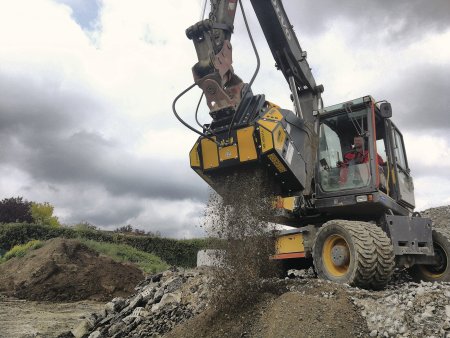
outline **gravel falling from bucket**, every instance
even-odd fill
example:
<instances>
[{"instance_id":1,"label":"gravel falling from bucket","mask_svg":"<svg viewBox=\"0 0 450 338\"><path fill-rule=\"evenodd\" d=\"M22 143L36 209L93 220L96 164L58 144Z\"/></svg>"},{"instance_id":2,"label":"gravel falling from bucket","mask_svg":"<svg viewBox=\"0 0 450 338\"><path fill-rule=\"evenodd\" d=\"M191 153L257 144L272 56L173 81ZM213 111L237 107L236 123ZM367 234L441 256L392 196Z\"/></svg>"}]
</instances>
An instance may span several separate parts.
<instances>
[{"instance_id":1,"label":"gravel falling from bucket","mask_svg":"<svg viewBox=\"0 0 450 338\"><path fill-rule=\"evenodd\" d=\"M211 192L205 216L205 227L210 240L210 248L214 250L214 260L217 266L214 270L211 286L213 293L211 305L218 310L230 311L234 308L252 304L259 295L262 290L261 278L275 276L277 272L277 267L269 258L274 252L274 225L268 221L272 211L274 197L267 190L261 176L240 174L224 179L222 183L221 197L215 192Z\"/></svg>"}]
</instances>

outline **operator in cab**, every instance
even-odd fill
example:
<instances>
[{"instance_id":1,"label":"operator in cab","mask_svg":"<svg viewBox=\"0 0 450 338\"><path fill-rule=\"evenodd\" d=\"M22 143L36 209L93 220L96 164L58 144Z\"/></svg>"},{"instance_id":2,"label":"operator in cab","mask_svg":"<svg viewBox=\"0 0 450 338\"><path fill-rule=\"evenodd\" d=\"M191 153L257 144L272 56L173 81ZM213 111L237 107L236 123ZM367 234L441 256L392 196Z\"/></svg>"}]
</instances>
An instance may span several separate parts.
<instances>
[{"instance_id":1,"label":"operator in cab","mask_svg":"<svg viewBox=\"0 0 450 338\"><path fill-rule=\"evenodd\" d=\"M342 185L346 184L348 179L349 173L349 166L357 165L369 162L370 155L368 149L365 149L364 144L364 138L361 136L354 136L354 147L350 152L345 153L343 161L339 161L337 164L341 169L339 183ZM381 156L377 153L377 163L382 172L383 164L385 164ZM355 176L355 170L350 172ZM353 176L352 179L356 179Z\"/></svg>"},{"instance_id":2,"label":"operator in cab","mask_svg":"<svg viewBox=\"0 0 450 338\"><path fill-rule=\"evenodd\" d=\"M366 149L364 149L364 138L361 136L354 136L354 147L351 151L347 152L344 156L344 161L337 164L341 167L355 164L367 163L369 160L369 151ZM384 162L381 156L377 153L377 162L379 166L383 166Z\"/></svg>"}]
</instances>

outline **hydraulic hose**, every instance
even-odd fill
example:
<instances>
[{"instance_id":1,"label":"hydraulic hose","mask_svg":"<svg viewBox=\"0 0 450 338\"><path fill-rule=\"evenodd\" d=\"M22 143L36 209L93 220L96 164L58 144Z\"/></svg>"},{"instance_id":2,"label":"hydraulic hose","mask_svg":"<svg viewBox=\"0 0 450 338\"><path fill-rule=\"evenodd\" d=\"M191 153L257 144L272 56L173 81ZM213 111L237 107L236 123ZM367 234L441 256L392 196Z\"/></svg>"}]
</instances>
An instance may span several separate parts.
<instances>
[{"instance_id":1,"label":"hydraulic hose","mask_svg":"<svg viewBox=\"0 0 450 338\"><path fill-rule=\"evenodd\" d=\"M195 114L195 119L197 123L200 128L203 128L203 125L201 125L198 119L198 113L201 102L204 95L203 91L198 102Z\"/></svg>"},{"instance_id":2,"label":"hydraulic hose","mask_svg":"<svg viewBox=\"0 0 450 338\"><path fill-rule=\"evenodd\" d=\"M175 116L182 124L192 131L203 137L208 139L218 145L220 145L218 142L211 137L210 136L198 131L183 120L178 114L176 110L176 104L179 98L180 98L184 95L194 87L197 85L194 83L191 85L179 94L174 100L172 105L172 109Z\"/></svg>"}]
</instances>

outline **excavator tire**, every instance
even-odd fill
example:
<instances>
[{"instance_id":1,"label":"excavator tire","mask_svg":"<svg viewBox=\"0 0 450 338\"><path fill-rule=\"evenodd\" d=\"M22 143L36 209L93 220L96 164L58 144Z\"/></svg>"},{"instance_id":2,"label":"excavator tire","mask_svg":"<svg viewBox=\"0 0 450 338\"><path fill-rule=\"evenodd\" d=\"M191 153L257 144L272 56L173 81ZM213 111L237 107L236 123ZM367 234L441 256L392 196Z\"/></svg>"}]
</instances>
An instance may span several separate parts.
<instances>
[{"instance_id":1,"label":"excavator tire","mask_svg":"<svg viewBox=\"0 0 450 338\"><path fill-rule=\"evenodd\" d=\"M350 285L369 289L374 281L374 277L377 272L378 260L377 248L374 242L373 237L368 229L372 224L364 222L340 220L333 220L324 224L318 232L313 247L313 259L315 268L319 278L341 283L346 283Z\"/></svg>"},{"instance_id":2,"label":"excavator tire","mask_svg":"<svg viewBox=\"0 0 450 338\"><path fill-rule=\"evenodd\" d=\"M374 224L368 224L367 228L372 238L376 249L377 255L375 274L371 283L370 288L376 290L380 290L386 287L391 278L394 271L395 265L395 258L394 249L390 239L387 235L381 228Z\"/></svg>"},{"instance_id":3,"label":"excavator tire","mask_svg":"<svg viewBox=\"0 0 450 338\"><path fill-rule=\"evenodd\" d=\"M439 264L432 265L418 264L409 269L410 274L415 281L440 282L450 282L450 229L435 228L432 232L434 251L439 261Z\"/></svg>"}]
</instances>

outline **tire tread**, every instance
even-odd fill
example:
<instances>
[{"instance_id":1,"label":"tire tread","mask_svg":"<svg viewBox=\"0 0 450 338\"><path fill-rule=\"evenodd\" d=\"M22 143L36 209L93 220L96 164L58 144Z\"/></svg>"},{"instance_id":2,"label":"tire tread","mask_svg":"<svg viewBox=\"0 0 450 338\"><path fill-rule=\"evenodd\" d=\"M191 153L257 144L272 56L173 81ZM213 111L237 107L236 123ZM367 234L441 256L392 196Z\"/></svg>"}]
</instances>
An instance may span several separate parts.
<instances>
[{"instance_id":1,"label":"tire tread","mask_svg":"<svg viewBox=\"0 0 450 338\"><path fill-rule=\"evenodd\" d=\"M365 288L370 288L377 272L378 262L377 246L375 244L371 233L368 229L372 224L365 222L341 220L331 220L333 221L326 222L319 231L318 234L333 225L344 229L350 236L354 245L355 252L353 252L355 259L355 267L353 273L352 272L346 282L350 285ZM313 252L316 252L316 248L317 242L315 241L313 248Z\"/></svg>"}]
</instances>

